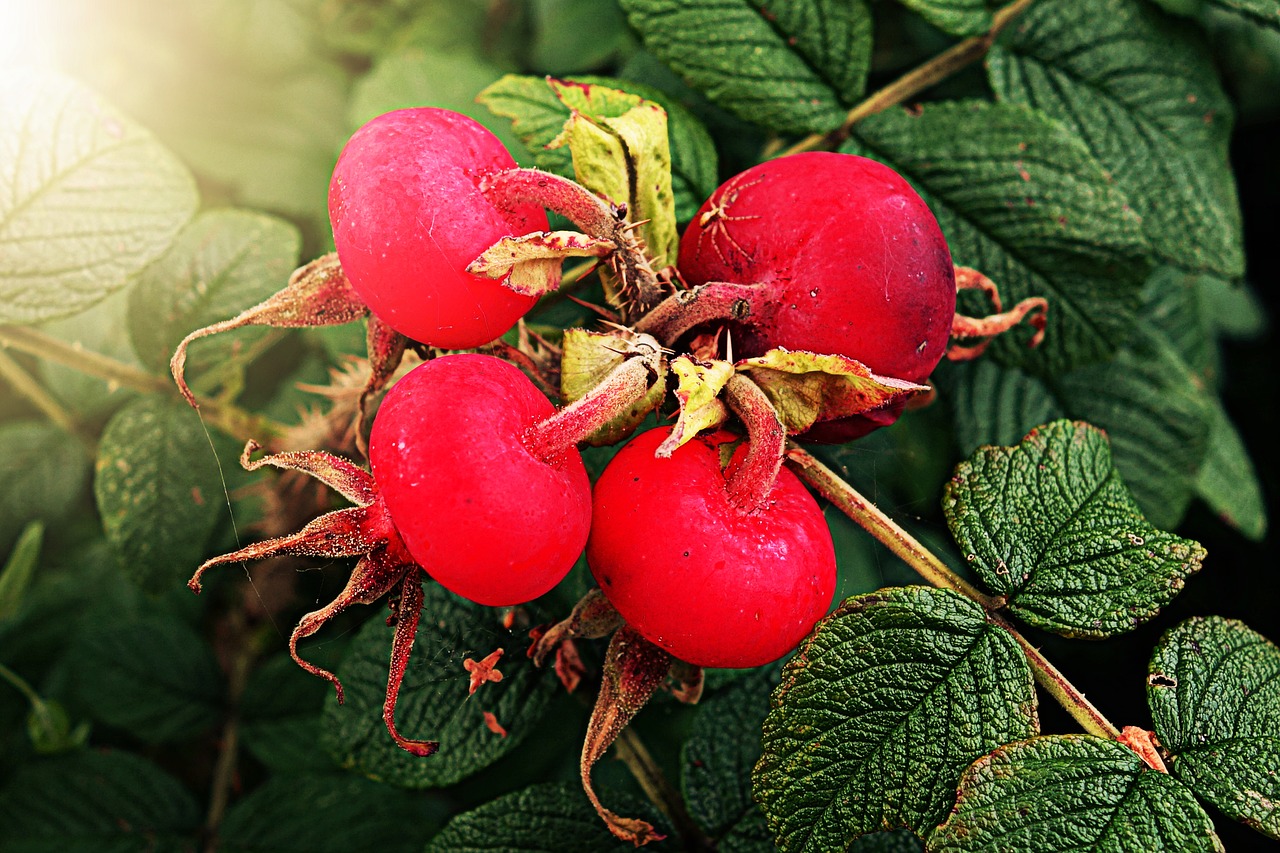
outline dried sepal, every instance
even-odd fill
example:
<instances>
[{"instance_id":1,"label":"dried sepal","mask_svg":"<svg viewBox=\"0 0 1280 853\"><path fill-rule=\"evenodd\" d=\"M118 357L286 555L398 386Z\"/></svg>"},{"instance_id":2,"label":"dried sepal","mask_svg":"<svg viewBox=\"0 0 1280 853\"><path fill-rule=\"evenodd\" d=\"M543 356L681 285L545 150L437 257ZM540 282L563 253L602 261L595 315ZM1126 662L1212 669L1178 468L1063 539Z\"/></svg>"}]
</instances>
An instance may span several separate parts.
<instances>
[{"instance_id":1,"label":"dried sepal","mask_svg":"<svg viewBox=\"0 0 1280 853\"><path fill-rule=\"evenodd\" d=\"M235 317L193 331L179 343L170 361L171 372L184 398L194 407L198 407L195 397L187 385L184 374L187 350L192 342L203 337L252 325L261 325L282 328L295 328L344 324L363 317L369 310L356 294L342 270L336 253L329 253L299 268L292 274L286 287L263 302L244 311Z\"/></svg>"},{"instance_id":2,"label":"dried sepal","mask_svg":"<svg viewBox=\"0 0 1280 853\"><path fill-rule=\"evenodd\" d=\"M537 629L530 634L534 641L526 653L538 667L543 666L548 655L557 650L562 643L573 638L596 639L609 635L624 624L624 620L599 588L593 588L580 599L567 618L549 627Z\"/></svg>"},{"instance_id":3,"label":"dried sepal","mask_svg":"<svg viewBox=\"0 0 1280 853\"><path fill-rule=\"evenodd\" d=\"M700 362L688 356L680 356L670 361L670 368L679 380L674 393L680 405L679 414L671 432L655 452L658 457L667 458L679 447L700 432L721 426L728 419L729 411L718 396L735 372L731 362L719 360Z\"/></svg>"},{"instance_id":4,"label":"dried sepal","mask_svg":"<svg viewBox=\"0 0 1280 853\"><path fill-rule=\"evenodd\" d=\"M416 756L425 757L434 754L439 748L439 742L405 738L399 731L394 720L396 704L408 663L424 601L421 571L412 571L404 576L398 598L393 605L393 615L387 620L395 625L390 662L388 682L384 702L383 716L385 725L396 744L406 751Z\"/></svg>"},{"instance_id":5,"label":"dried sepal","mask_svg":"<svg viewBox=\"0 0 1280 853\"><path fill-rule=\"evenodd\" d=\"M617 245L614 241L571 231L540 232L503 238L488 248L466 267L468 273L498 280L507 288L519 294L537 296L553 291L559 286L563 261L571 257L604 257L617 250Z\"/></svg>"},{"instance_id":6,"label":"dried sepal","mask_svg":"<svg viewBox=\"0 0 1280 853\"><path fill-rule=\"evenodd\" d=\"M984 293L990 301L994 310L992 314L982 317L971 317L957 313L953 320L951 338L967 343L953 342L946 351L947 358L953 361L967 361L978 357L985 351L994 337L1010 330L1026 320L1035 331L1028 343L1028 347L1037 347L1043 340L1047 321L1048 301L1042 297L1027 297L1008 310L1004 310L997 285L981 272L971 268L955 266L957 290L978 290Z\"/></svg>"}]
</instances>

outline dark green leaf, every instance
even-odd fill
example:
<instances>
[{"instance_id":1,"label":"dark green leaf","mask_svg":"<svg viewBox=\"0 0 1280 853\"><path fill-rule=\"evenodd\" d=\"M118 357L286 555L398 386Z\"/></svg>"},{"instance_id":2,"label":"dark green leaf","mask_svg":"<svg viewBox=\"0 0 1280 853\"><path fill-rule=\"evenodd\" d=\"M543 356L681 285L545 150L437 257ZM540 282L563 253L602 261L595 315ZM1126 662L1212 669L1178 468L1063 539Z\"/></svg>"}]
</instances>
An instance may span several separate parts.
<instances>
[{"instance_id":1,"label":"dark green leaf","mask_svg":"<svg viewBox=\"0 0 1280 853\"><path fill-rule=\"evenodd\" d=\"M352 851L378 851L382 853L416 853L442 818L443 809L405 791L357 777L339 774L276 776L234 805L227 814L219 834L219 850L241 853L348 853Z\"/></svg>"},{"instance_id":2,"label":"dark green leaf","mask_svg":"<svg viewBox=\"0 0 1280 853\"><path fill-rule=\"evenodd\" d=\"M780 846L791 851L843 850L857 835L903 825L922 835L938 823L953 803L956 781L969 763L1003 743L1032 736L1038 729L1033 679L1025 657L1010 635L988 622L982 608L955 593L921 587L901 587L849 599L822 621L785 668L763 731L763 754L754 773L754 792Z\"/></svg>"},{"instance_id":3,"label":"dark green leaf","mask_svg":"<svg viewBox=\"0 0 1280 853\"><path fill-rule=\"evenodd\" d=\"M102 435L96 467L94 489L105 532L128 575L147 591L160 592L186 582L204 554L205 543L225 509L217 459L195 413L185 406L156 398L142 398L131 403L113 417Z\"/></svg>"},{"instance_id":4,"label":"dark green leaf","mask_svg":"<svg viewBox=\"0 0 1280 853\"><path fill-rule=\"evenodd\" d=\"M986 0L899 0L903 5L914 10L935 26L951 34L961 36L973 35L985 32L991 28L992 16L988 9Z\"/></svg>"},{"instance_id":5,"label":"dark green leaf","mask_svg":"<svg viewBox=\"0 0 1280 853\"><path fill-rule=\"evenodd\" d=\"M538 785L496 799L474 810L457 816L427 846L425 853L497 853L501 851L519 851L523 853L623 853L635 850L635 846L614 837L594 810L579 784L566 783ZM608 795L609 804L620 814L637 815L654 820L661 830L662 821L647 804L628 802L614 795ZM653 846L660 851L669 845L659 842Z\"/></svg>"},{"instance_id":6,"label":"dark green leaf","mask_svg":"<svg viewBox=\"0 0 1280 853\"><path fill-rule=\"evenodd\" d=\"M1226 523L1253 541L1261 541L1266 534L1268 523L1268 514L1257 472L1236 428L1220 405L1215 405L1210 427L1208 452L1195 481L1196 494Z\"/></svg>"},{"instance_id":7,"label":"dark green leaf","mask_svg":"<svg viewBox=\"0 0 1280 853\"><path fill-rule=\"evenodd\" d=\"M19 611L37 568L45 529L42 522L29 522L20 535L0 572L0 624L11 618Z\"/></svg>"},{"instance_id":8,"label":"dark green leaf","mask_svg":"<svg viewBox=\"0 0 1280 853\"><path fill-rule=\"evenodd\" d=\"M168 252L144 271L130 293L129 330L135 350L144 363L154 369L165 370L177 344L191 331L230 318L281 290L299 261L300 235L295 227L278 218L245 210L226 209L201 213L181 232ZM206 364L225 360L262 330L252 330L249 338L239 332L217 338L195 349Z\"/></svg>"},{"instance_id":9,"label":"dark green leaf","mask_svg":"<svg viewBox=\"0 0 1280 853\"><path fill-rule=\"evenodd\" d=\"M333 690L327 682L304 671L288 655L277 655L267 661L252 674L241 700L242 717L241 732L246 749L265 765L279 773L319 772L333 769L333 761L321 744L321 716L324 699ZM313 647L303 649L302 653L308 661L327 667L333 665Z\"/></svg>"},{"instance_id":10,"label":"dark green leaf","mask_svg":"<svg viewBox=\"0 0 1280 853\"><path fill-rule=\"evenodd\" d=\"M194 838L200 824L200 812L192 797L177 781L147 761L128 753L84 751L23 766L0 792L0 846L8 853L162 853L197 850Z\"/></svg>"},{"instance_id":11,"label":"dark green leaf","mask_svg":"<svg viewBox=\"0 0 1280 853\"><path fill-rule=\"evenodd\" d=\"M598 84L623 90L660 104L668 113L668 133L672 162L672 181L678 222L687 222L717 186L717 154L713 143L702 123L677 101L653 87L615 78L579 75L569 78L576 82ZM543 78L514 75L506 75L482 91L478 99L494 113L512 119L512 128L532 154L536 167L574 178L574 170L567 147L549 148L545 147L561 132L569 115L568 109Z\"/></svg>"},{"instance_id":12,"label":"dark green leaf","mask_svg":"<svg viewBox=\"0 0 1280 853\"><path fill-rule=\"evenodd\" d=\"M1150 278L1144 287L1142 316L1168 341L1197 380L1208 386L1216 386L1219 364L1214 316L1219 308L1206 295L1206 290L1214 285L1204 283L1210 276L1188 272L1171 267L1160 267Z\"/></svg>"},{"instance_id":13,"label":"dark green leaf","mask_svg":"<svg viewBox=\"0 0 1280 853\"><path fill-rule=\"evenodd\" d=\"M1280 0L1208 0L1212 5L1238 12L1253 20L1280 31Z\"/></svg>"},{"instance_id":14,"label":"dark green leaf","mask_svg":"<svg viewBox=\"0 0 1280 853\"><path fill-rule=\"evenodd\" d=\"M956 810L928 841L929 853L981 851L1051 851L1084 850L1108 853L1159 851L1222 851L1210 819L1188 790L1169 776L1147 767L1134 751L1114 741L1079 734L1036 738L1003 747L975 762L962 778Z\"/></svg>"},{"instance_id":15,"label":"dark green leaf","mask_svg":"<svg viewBox=\"0 0 1280 853\"><path fill-rule=\"evenodd\" d=\"M0 322L29 323L76 313L124 286L132 276L165 251L178 230L194 212L197 200L193 179L183 165L144 130L76 82L52 73L6 71L0 82L0 174Z\"/></svg>"},{"instance_id":16,"label":"dark green leaf","mask_svg":"<svg viewBox=\"0 0 1280 853\"><path fill-rule=\"evenodd\" d=\"M80 442L60 429L46 422L20 421L0 424L0 446L5 449L0 455L0 547L7 549L27 523L38 520L54 522L63 518L74 508L88 481L89 469L88 452Z\"/></svg>"},{"instance_id":17,"label":"dark green leaf","mask_svg":"<svg viewBox=\"0 0 1280 853\"><path fill-rule=\"evenodd\" d=\"M493 763L534 733L558 683L549 670L537 670L527 658L528 637L500 628L500 611L468 602L429 582L424 587L425 601L414 647L396 711L396 723L403 736L440 742L439 752L427 758L415 757L397 747L383 724L382 713L393 630L380 619L372 619L361 628L337 672L347 692L344 706L331 701L324 710L324 744L339 763L365 775L411 789L448 786ZM468 658L479 660L501 647L505 652L498 665L504 679L482 685L474 695L468 696L469 676L463 662ZM487 728L483 713L490 712L507 732L505 737Z\"/></svg>"},{"instance_id":18,"label":"dark green leaf","mask_svg":"<svg viewBox=\"0 0 1280 853\"><path fill-rule=\"evenodd\" d=\"M195 735L211 727L222 713L224 689L222 676L211 650L194 630L175 616L157 615L118 621L97 620L82 628L70 657L72 688L82 708L96 720L123 729L147 743L161 743Z\"/></svg>"},{"instance_id":19,"label":"dark green leaf","mask_svg":"<svg viewBox=\"0 0 1280 853\"><path fill-rule=\"evenodd\" d=\"M871 54L871 15L863 0L804 0L770 5L758 0L621 0L620 4L647 47L709 99L742 118L771 129L789 133L824 132L841 125L846 111L862 94Z\"/></svg>"},{"instance_id":20,"label":"dark green leaf","mask_svg":"<svg viewBox=\"0 0 1280 853\"><path fill-rule=\"evenodd\" d=\"M692 728L682 750L682 784L690 815L714 839L737 834L741 848L743 823L761 826L765 843L771 838L759 815L751 794L751 771L760 754L760 730L769 709L769 696L776 681L777 667L767 667L739 678L723 689L704 697L698 705Z\"/></svg>"},{"instance_id":21,"label":"dark green leaf","mask_svg":"<svg viewBox=\"0 0 1280 853\"><path fill-rule=\"evenodd\" d=\"M1211 617L1189 619L1168 632L1160 641L1150 661L1147 694L1159 742L1172 756L1169 769L1195 792L1226 814L1272 837L1280 839L1280 648L1238 621Z\"/></svg>"},{"instance_id":22,"label":"dark green leaf","mask_svg":"<svg viewBox=\"0 0 1280 853\"><path fill-rule=\"evenodd\" d=\"M612 2L602 3L597 0L533 0L531 9L536 31L532 46L532 65L556 76L594 69L616 56L631 44L626 21L617 5Z\"/></svg>"},{"instance_id":23,"label":"dark green leaf","mask_svg":"<svg viewBox=\"0 0 1280 853\"><path fill-rule=\"evenodd\" d=\"M1020 16L988 58L991 84L1001 99L1031 105L1064 122L1103 163L1142 218L1144 233L1162 257L1177 265L1237 278L1244 270L1239 204L1226 153L1234 112L1220 85L1208 47L1193 25L1166 18L1137 0L1052 0L1036 3Z\"/></svg>"},{"instance_id":24,"label":"dark green leaf","mask_svg":"<svg viewBox=\"0 0 1280 853\"><path fill-rule=\"evenodd\" d=\"M1199 544L1157 529L1146 521L1113 464L1106 435L1085 423L1060 420L1035 429L1016 447L983 447L960 465L946 487L943 505L951 531L970 565L989 589L1007 598L1010 611L1035 626L1069 636L1105 637L1131 630L1155 615L1183 588L1187 577L1199 570L1206 552Z\"/></svg>"},{"instance_id":25,"label":"dark green leaf","mask_svg":"<svg viewBox=\"0 0 1280 853\"><path fill-rule=\"evenodd\" d=\"M1060 125L1031 110L1013 105L968 102L927 104L916 114L896 109L872 116L857 126L857 137L844 149L880 159L903 174L923 196L938 219L957 264L978 268L999 286L1005 306L1035 295L1049 300L1047 335L1040 349L1027 349L1024 335L1005 335L992 346L1001 359L1053 374L1108 356L1128 338L1142 282L1146 279L1145 240L1125 198L1082 144Z\"/></svg>"}]
</instances>

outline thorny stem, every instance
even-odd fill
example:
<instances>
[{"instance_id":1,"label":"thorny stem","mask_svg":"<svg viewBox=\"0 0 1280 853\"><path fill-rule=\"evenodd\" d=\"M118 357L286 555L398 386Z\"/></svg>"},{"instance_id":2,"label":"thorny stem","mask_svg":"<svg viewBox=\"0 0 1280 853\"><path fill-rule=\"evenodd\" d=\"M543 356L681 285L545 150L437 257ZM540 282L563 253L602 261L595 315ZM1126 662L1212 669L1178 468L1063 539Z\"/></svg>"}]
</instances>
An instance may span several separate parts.
<instances>
[{"instance_id":1,"label":"thorny stem","mask_svg":"<svg viewBox=\"0 0 1280 853\"><path fill-rule=\"evenodd\" d=\"M714 845L690 815L683 798L666 777L661 768L652 757L642 740L631 726L622 730L614 744L616 756L629 770L649 800L656 805L671 822L677 834L685 842L684 849L698 851L711 851L715 849Z\"/></svg>"},{"instance_id":2,"label":"thorny stem","mask_svg":"<svg viewBox=\"0 0 1280 853\"><path fill-rule=\"evenodd\" d=\"M96 352L68 344L38 330L15 326L0 326L0 347L9 347L74 369L112 384L146 393L172 394L174 390L170 381ZM202 405L200 411L208 422L233 435L258 435L270 438L283 434L285 427L263 416L252 414L231 405L210 402Z\"/></svg>"},{"instance_id":3,"label":"thorny stem","mask_svg":"<svg viewBox=\"0 0 1280 853\"><path fill-rule=\"evenodd\" d=\"M743 321L756 316L766 302L764 286L760 284L740 284L724 282L709 282L688 290L679 291L663 300L634 324L633 328L637 331L653 335L666 345L670 345L682 335L701 324L721 320Z\"/></svg>"},{"instance_id":4,"label":"thorny stem","mask_svg":"<svg viewBox=\"0 0 1280 853\"><path fill-rule=\"evenodd\" d=\"M532 426L524 437L525 446L536 457L546 460L556 457L617 417L645 396L657 375L651 358L644 356L633 356L625 360L611 371L600 383L587 394L543 421Z\"/></svg>"},{"instance_id":5,"label":"thorny stem","mask_svg":"<svg viewBox=\"0 0 1280 853\"><path fill-rule=\"evenodd\" d=\"M730 477L727 486L729 498L736 506L749 513L764 507L773 488L786 450L786 432L772 403L756 383L741 374L734 374L726 383L726 395L728 406L746 426L749 440L743 461Z\"/></svg>"},{"instance_id":6,"label":"thorny stem","mask_svg":"<svg viewBox=\"0 0 1280 853\"><path fill-rule=\"evenodd\" d=\"M232 710L223 728L212 782L209 806L205 822L205 853L213 853L217 849L219 829L225 815L235 781L239 753L240 721L239 704L247 685L250 672L258 653L257 643L248 630L245 613L238 607L231 611L230 626L236 645L228 676L228 692Z\"/></svg>"},{"instance_id":7,"label":"thorny stem","mask_svg":"<svg viewBox=\"0 0 1280 853\"><path fill-rule=\"evenodd\" d=\"M987 33L961 41L874 93L852 108L839 128L823 133L810 135L782 152L782 156L812 150L833 149L849 137L853 126L867 117L901 103L924 91L985 56L1003 29L1016 17L1027 9L1034 0L1017 0L995 11L991 28Z\"/></svg>"},{"instance_id":8,"label":"thorny stem","mask_svg":"<svg viewBox=\"0 0 1280 853\"><path fill-rule=\"evenodd\" d=\"M1046 659L1011 623L997 612L1005 603L1002 597L992 598L983 594L949 568L938 558L841 478L806 451L793 445L787 457L799 476L903 560L932 585L958 592L980 604L986 610L988 620L1006 630L1021 647L1038 682L1088 733L1112 739L1117 738L1120 733L1051 662Z\"/></svg>"},{"instance_id":9,"label":"thorny stem","mask_svg":"<svg viewBox=\"0 0 1280 853\"><path fill-rule=\"evenodd\" d=\"M25 370L2 350L0 350L0 378L8 383L15 392L30 402L51 421L72 436L81 437L78 425L72 415L55 399Z\"/></svg>"}]
</instances>

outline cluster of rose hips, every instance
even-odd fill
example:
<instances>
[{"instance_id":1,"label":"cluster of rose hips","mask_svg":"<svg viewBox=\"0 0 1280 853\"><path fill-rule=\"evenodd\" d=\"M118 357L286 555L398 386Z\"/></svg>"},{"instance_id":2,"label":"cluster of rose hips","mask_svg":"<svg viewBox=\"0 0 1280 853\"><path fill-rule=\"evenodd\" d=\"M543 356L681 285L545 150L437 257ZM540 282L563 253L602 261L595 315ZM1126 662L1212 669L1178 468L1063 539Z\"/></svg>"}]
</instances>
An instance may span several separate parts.
<instances>
[{"instance_id":1,"label":"cluster of rose hips","mask_svg":"<svg viewBox=\"0 0 1280 853\"><path fill-rule=\"evenodd\" d=\"M387 379L407 340L432 357L396 381L380 404L367 441L370 471L320 450L281 453L242 462L300 470L333 486L355 505L318 518L298 532L207 561L190 582L195 590L210 566L283 554L360 558L345 589L332 604L302 618L290 642L299 665L341 687L335 676L299 658L296 644L344 608L392 593L397 627L385 716L396 743L417 754L430 754L435 743L406 739L395 730L393 710L421 607L423 575L471 601L494 606L520 605L553 589L583 552L605 598L629 628L674 658L694 666L749 667L773 661L794 648L829 607L837 578L833 543L819 505L783 462L788 436L842 442L893 421L942 357L953 329L957 281L946 242L928 207L899 175L877 162L847 154L807 153L766 162L730 179L702 206L683 236L677 270L653 271L624 209L557 175L519 168L499 141L475 121L445 110L403 109L374 119L353 135L338 160L328 195L337 259L298 278L284 293L215 331L242 321L295 325L341 321L369 312L372 389ZM731 369L721 384L721 416L694 426L652 428L627 441L592 487L577 447L606 425L664 391L669 357L683 350L687 365L813 353L858 363L888 389L882 397L798 428L784 424L757 383ZM556 280L565 247L601 257L623 283L616 363L593 389L559 411L513 361L480 353L438 355L435 350L477 349L506 333L538 300L515 269ZM547 208L565 216L585 233L548 232ZM173 362L180 379L186 343Z\"/></svg>"}]
</instances>

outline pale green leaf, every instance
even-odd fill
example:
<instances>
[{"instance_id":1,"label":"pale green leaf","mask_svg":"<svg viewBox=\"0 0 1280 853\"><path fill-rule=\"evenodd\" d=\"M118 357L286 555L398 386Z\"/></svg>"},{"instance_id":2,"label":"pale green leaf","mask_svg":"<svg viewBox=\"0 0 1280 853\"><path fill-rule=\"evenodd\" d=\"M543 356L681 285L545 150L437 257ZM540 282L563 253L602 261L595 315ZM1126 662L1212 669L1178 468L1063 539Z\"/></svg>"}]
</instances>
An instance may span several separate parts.
<instances>
[{"instance_id":1,"label":"pale green leaf","mask_svg":"<svg viewBox=\"0 0 1280 853\"><path fill-rule=\"evenodd\" d=\"M397 727L405 737L439 741L439 751L428 758L418 758L399 748L386 730L382 715L393 630L380 618L371 619L360 629L337 672L346 690L346 702L326 704L323 721L323 744L341 765L356 772L406 788L446 787L486 767L535 734L558 682L552 672L535 668L524 653L529 641L522 633L500 627L500 611L471 603L432 583L424 584L425 603L396 710ZM497 665L503 680L484 684L469 696L469 675L463 664L466 658L479 660L501 647L505 653ZM483 713L490 712L507 732L505 737L488 729Z\"/></svg>"},{"instance_id":2,"label":"pale green leaf","mask_svg":"<svg viewBox=\"0 0 1280 853\"><path fill-rule=\"evenodd\" d=\"M1144 233L1162 257L1177 265L1237 278L1244 270L1239 202L1226 154L1234 112L1221 86L1207 45L1195 26L1165 17L1137 0L1047 0L1033 4L1006 33L988 58L991 84L1001 99L1030 105L1065 123L1093 152L1142 218Z\"/></svg>"},{"instance_id":3,"label":"pale green leaf","mask_svg":"<svg viewBox=\"0 0 1280 853\"><path fill-rule=\"evenodd\" d=\"M1087 424L1062 420L1036 428L1016 447L983 447L960 465L946 487L943 506L953 535L970 566L989 589L1007 599L1009 611L1039 628L1071 636L1105 637L1128 631L1156 615L1182 589L1188 576L1199 570L1206 552L1200 545L1155 528L1146 521L1113 465L1106 435Z\"/></svg>"},{"instance_id":4,"label":"pale green leaf","mask_svg":"<svg viewBox=\"0 0 1280 853\"><path fill-rule=\"evenodd\" d=\"M226 510L222 481L215 453L194 412L182 404L156 398L140 398L119 411L107 425L100 442L93 486L104 530L126 574L147 591L162 592L184 584L204 556L206 541Z\"/></svg>"},{"instance_id":5,"label":"pale green leaf","mask_svg":"<svg viewBox=\"0 0 1280 853\"><path fill-rule=\"evenodd\" d=\"M78 440L47 422L33 421L12 421L0 425L0 446L5 449L0 455L0 548L9 548L27 523L39 520L51 523L64 519L77 509L89 479L90 460L88 451Z\"/></svg>"},{"instance_id":6,"label":"pale green leaf","mask_svg":"<svg viewBox=\"0 0 1280 853\"><path fill-rule=\"evenodd\" d=\"M0 624L18 614L38 566L45 528L43 522L33 521L26 525L0 571Z\"/></svg>"},{"instance_id":7,"label":"pale green leaf","mask_svg":"<svg viewBox=\"0 0 1280 853\"><path fill-rule=\"evenodd\" d=\"M895 109L871 117L857 126L857 137L844 150L875 157L899 171L920 192L938 219L956 263L981 270L997 284L1006 307L1033 295L1049 301L1048 324L1043 344L1036 350L1026 348L1027 333L1001 336L991 348L1003 360L1052 374L1109 356L1127 339L1147 270L1145 241L1126 200L1081 142L1060 125L1031 110L1014 105L977 102L927 104L917 114Z\"/></svg>"},{"instance_id":8,"label":"pale green leaf","mask_svg":"<svg viewBox=\"0 0 1280 853\"><path fill-rule=\"evenodd\" d=\"M625 19L616 3L597 0L532 0L531 11L535 29L531 61L534 67L556 76L595 69L623 52L632 42Z\"/></svg>"},{"instance_id":9,"label":"pale green leaf","mask_svg":"<svg viewBox=\"0 0 1280 853\"><path fill-rule=\"evenodd\" d=\"M851 598L825 618L786 666L763 729L763 754L754 773L754 793L781 847L790 851L842 851L857 835L902 825L924 835L946 815L954 799L955 786L966 765L1003 743L1032 736L1038 729L1032 676L1025 657L1010 635L988 622L981 607L955 593L923 587L902 587Z\"/></svg>"},{"instance_id":10,"label":"pale green leaf","mask_svg":"<svg viewBox=\"0 0 1280 853\"><path fill-rule=\"evenodd\" d=\"M1147 853L1151 851L1222 851L1210 818L1188 790L1168 775L1148 768L1134 751L1114 741L1080 734L1036 738L1006 746L975 762L961 780L957 808L929 839L928 853L967 853L979 851L1090 851L1094 853Z\"/></svg>"},{"instance_id":11,"label":"pale green leaf","mask_svg":"<svg viewBox=\"0 0 1280 853\"><path fill-rule=\"evenodd\" d=\"M716 104L749 121L771 129L789 133L824 132L839 126L847 110L863 93L872 44L870 11L862 0L806 0L777 4L751 0L621 0L621 5L646 47Z\"/></svg>"},{"instance_id":12,"label":"pale green leaf","mask_svg":"<svg viewBox=\"0 0 1280 853\"><path fill-rule=\"evenodd\" d=\"M131 277L166 250L179 228L189 219L198 203L193 179L184 166L143 129L75 81L50 73L10 70L0 76L0 322L29 323L77 313L127 284Z\"/></svg>"},{"instance_id":13,"label":"pale green leaf","mask_svg":"<svg viewBox=\"0 0 1280 853\"><path fill-rule=\"evenodd\" d=\"M1147 695L1160 745L1171 754L1170 771L1222 812L1273 838L1280 838L1280 648L1240 622L1215 616L1189 619L1169 631L1158 644L1149 667Z\"/></svg>"}]
</instances>

